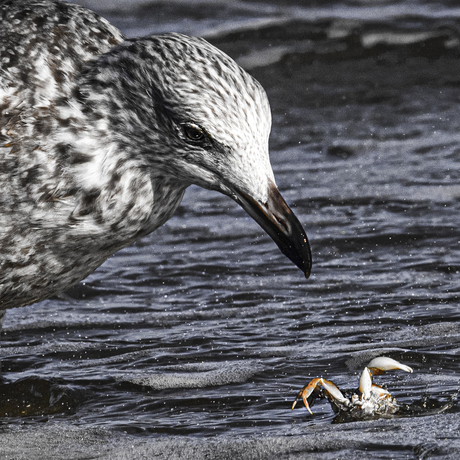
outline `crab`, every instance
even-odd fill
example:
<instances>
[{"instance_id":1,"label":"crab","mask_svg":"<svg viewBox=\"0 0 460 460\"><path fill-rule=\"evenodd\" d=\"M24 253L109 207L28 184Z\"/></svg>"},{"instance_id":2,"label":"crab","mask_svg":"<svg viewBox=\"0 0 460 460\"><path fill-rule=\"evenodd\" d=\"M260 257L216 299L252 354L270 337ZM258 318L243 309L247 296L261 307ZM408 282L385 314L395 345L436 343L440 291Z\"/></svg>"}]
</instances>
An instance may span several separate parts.
<instances>
[{"instance_id":1,"label":"crab","mask_svg":"<svg viewBox=\"0 0 460 460\"><path fill-rule=\"evenodd\" d=\"M302 399L308 411L313 414L310 407L317 398L328 398L334 412L342 416L339 421L355 420L372 417L389 416L397 413L400 407L397 400L391 396L388 391L372 382L373 376L382 374L386 371L397 369L412 373L413 371L410 367L400 363L393 359L386 357L377 357L370 361L362 373L357 391L348 391L345 396L334 383L323 378L316 378L310 381L310 383L301 389L292 405L292 409L294 409L298 401Z\"/></svg>"}]
</instances>

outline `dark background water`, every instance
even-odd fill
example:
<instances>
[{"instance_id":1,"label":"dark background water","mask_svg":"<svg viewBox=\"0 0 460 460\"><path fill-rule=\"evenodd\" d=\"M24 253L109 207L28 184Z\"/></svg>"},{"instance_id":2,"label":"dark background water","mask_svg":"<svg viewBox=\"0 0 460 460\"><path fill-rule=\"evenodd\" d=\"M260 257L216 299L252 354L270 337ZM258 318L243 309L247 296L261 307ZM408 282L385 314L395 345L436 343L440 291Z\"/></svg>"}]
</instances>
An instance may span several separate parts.
<instances>
[{"instance_id":1,"label":"dark background water","mask_svg":"<svg viewBox=\"0 0 460 460\"><path fill-rule=\"evenodd\" d=\"M92 7L132 37L169 30L204 36L250 71L266 88L274 112L270 155L279 187L308 232L314 259L313 275L307 282L251 219L226 197L191 186L175 216L161 229L112 257L86 281L59 298L7 312L0 351L5 382L23 379L24 391L12 394L6 385L3 400L11 399L13 408L25 393L39 395L30 402L30 415L0 418L0 458L6 458L347 458L457 458L460 453L460 412L455 400L450 409L439 411L459 389L460 193L460 9L455 2L284 1L223 2L194 0L161 2L96 0L79 3ZM372 357L386 354L414 368L414 374L392 372L378 378L404 404L415 404L420 409L405 417L336 425L327 400L316 403L313 417L302 407L291 412L290 406L299 389L314 377L327 376L342 388L356 388L361 370Z\"/></svg>"}]
</instances>

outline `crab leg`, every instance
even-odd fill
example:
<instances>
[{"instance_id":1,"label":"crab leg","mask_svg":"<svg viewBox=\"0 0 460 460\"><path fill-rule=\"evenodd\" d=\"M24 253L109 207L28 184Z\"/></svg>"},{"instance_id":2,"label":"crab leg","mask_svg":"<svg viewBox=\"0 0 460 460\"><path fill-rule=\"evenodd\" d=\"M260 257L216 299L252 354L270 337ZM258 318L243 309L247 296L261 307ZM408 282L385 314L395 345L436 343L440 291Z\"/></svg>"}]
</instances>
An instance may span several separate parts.
<instances>
[{"instance_id":1,"label":"crab leg","mask_svg":"<svg viewBox=\"0 0 460 460\"><path fill-rule=\"evenodd\" d=\"M319 392L321 388L325 391L329 399L337 400L346 405L348 401L334 383L325 379L321 378L315 378L306 386L301 389L292 405L292 409L294 409L298 401L301 399L303 400L305 406L311 415L313 414L308 403L308 399L315 391Z\"/></svg>"}]
</instances>

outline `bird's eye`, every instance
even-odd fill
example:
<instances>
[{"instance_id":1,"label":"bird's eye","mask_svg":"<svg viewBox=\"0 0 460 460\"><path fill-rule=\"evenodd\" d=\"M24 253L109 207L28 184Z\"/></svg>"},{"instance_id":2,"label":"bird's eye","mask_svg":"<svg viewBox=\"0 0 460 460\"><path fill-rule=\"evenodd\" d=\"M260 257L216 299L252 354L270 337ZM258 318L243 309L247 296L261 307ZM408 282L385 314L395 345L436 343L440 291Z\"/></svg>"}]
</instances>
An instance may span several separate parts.
<instances>
[{"instance_id":1,"label":"bird's eye","mask_svg":"<svg viewBox=\"0 0 460 460\"><path fill-rule=\"evenodd\" d=\"M206 133L202 128L198 126L193 124L188 123L182 125L183 130L188 140L193 142L194 143L203 143L206 139Z\"/></svg>"}]
</instances>

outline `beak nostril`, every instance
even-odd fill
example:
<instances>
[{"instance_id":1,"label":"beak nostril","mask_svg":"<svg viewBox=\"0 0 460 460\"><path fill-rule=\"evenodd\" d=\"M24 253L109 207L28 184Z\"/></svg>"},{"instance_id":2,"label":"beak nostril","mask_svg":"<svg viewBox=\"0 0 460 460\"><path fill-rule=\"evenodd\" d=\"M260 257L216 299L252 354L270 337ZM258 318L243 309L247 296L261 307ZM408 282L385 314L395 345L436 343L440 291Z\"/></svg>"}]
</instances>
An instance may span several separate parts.
<instances>
[{"instance_id":1,"label":"beak nostril","mask_svg":"<svg viewBox=\"0 0 460 460\"><path fill-rule=\"evenodd\" d=\"M274 220L276 221L280 228L281 227L284 231L285 233L289 233L290 232L290 228L288 222L284 219L275 215L273 215Z\"/></svg>"}]
</instances>

